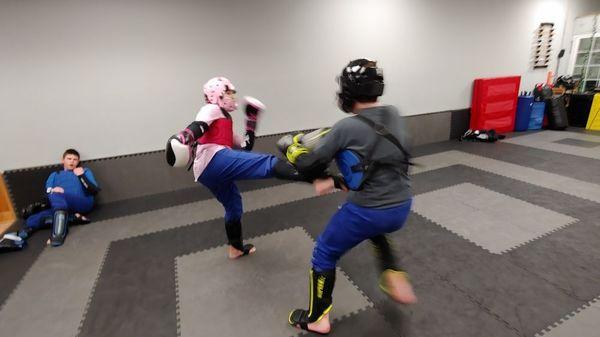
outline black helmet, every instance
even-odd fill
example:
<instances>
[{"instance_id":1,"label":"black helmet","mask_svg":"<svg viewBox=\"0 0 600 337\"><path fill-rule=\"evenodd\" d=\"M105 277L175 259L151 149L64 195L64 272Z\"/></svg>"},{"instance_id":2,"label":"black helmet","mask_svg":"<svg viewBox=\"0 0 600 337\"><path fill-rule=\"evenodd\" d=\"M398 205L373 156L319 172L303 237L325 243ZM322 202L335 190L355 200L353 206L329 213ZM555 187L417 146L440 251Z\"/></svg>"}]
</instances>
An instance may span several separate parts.
<instances>
[{"instance_id":1,"label":"black helmet","mask_svg":"<svg viewBox=\"0 0 600 337\"><path fill-rule=\"evenodd\" d=\"M384 87L382 68L377 68L377 62L366 59L357 59L352 61L343 69L341 74L338 79L340 90L338 93L338 105L344 112L352 112L353 108L355 102L370 102L376 100L377 97L382 95Z\"/></svg>"}]
</instances>

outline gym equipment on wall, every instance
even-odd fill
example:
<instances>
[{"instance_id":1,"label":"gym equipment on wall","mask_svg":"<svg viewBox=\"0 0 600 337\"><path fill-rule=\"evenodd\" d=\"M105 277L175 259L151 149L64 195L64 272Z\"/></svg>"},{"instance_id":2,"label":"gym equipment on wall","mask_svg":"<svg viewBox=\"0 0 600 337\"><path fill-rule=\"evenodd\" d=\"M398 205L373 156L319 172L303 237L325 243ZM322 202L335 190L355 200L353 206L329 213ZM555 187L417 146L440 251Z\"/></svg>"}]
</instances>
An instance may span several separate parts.
<instances>
[{"instance_id":1,"label":"gym equipment on wall","mask_svg":"<svg viewBox=\"0 0 600 337\"><path fill-rule=\"evenodd\" d=\"M536 42L534 46L534 55L533 59L534 65L534 69L541 68L547 68L549 64L552 47L552 42L554 34L554 23L541 23L536 33Z\"/></svg>"}]
</instances>

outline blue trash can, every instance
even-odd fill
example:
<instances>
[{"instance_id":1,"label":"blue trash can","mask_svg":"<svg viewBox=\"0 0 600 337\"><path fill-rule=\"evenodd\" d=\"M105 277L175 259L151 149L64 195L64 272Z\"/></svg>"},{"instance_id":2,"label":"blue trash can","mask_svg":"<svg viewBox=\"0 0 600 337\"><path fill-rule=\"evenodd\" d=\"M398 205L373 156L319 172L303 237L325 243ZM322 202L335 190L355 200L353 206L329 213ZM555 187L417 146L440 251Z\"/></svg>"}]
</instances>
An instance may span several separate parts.
<instances>
[{"instance_id":1,"label":"blue trash can","mask_svg":"<svg viewBox=\"0 0 600 337\"><path fill-rule=\"evenodd\" d=\"M530 121L532 108L534 101L534 96L528 96L522 95L518 97L518 101L515 119L515 131L525 131L528 129Z\"/></svg>"},{"instance_id":2,"label":"blue trash can","mask_svg":"<svg viewBox=\"0 0 600 337\"><path fill-rule=\"evenodd\" d=\"M544 117L545 107L545 102L533 102L528 128L530 130L538 130L542 128L543 121Z\"/></svg>"}]
</instances>

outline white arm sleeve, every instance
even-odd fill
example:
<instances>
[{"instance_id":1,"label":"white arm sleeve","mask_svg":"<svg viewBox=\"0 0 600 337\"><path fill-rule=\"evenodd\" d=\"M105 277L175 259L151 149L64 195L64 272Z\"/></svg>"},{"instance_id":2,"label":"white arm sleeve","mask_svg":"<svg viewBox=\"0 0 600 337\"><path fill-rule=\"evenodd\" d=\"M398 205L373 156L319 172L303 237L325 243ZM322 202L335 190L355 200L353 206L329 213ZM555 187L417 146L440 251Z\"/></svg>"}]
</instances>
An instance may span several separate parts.
<instances>
[{"instance_id":1,"label":"white arm sleeve","mask_svg":"<svg viewBox=\"0 0 600 337\"><path fill-rule=\"evenodd\" d=\"M204 106L203 106L197 114L195 120L196 121L200 121L205 123L209 125L215 120L221 118L225 117L224 116L221 110L217 105L212 104L208 104Z\"/></svg>"}]
</instances>

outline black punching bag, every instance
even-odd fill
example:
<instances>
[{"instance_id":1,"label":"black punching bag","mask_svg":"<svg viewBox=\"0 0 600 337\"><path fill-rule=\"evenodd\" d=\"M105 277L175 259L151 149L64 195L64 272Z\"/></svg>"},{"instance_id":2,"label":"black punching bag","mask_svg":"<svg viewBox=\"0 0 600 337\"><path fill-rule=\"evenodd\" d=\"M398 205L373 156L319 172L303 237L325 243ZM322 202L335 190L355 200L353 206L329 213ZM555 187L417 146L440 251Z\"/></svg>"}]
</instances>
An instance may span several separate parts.
<instances>
[{"instance_id":1,"label":"black punching bag","mask_svg":"<svg viewBox=\"0 0 600 337\"><path fill-rule=\"evenodd\" d=\"M546 100L546 114L548 118L548 129L557 130L563 130L567 128L568 124L568 120L567 113L563 96L555 96Z\"/></svg>"}]
</instances>

